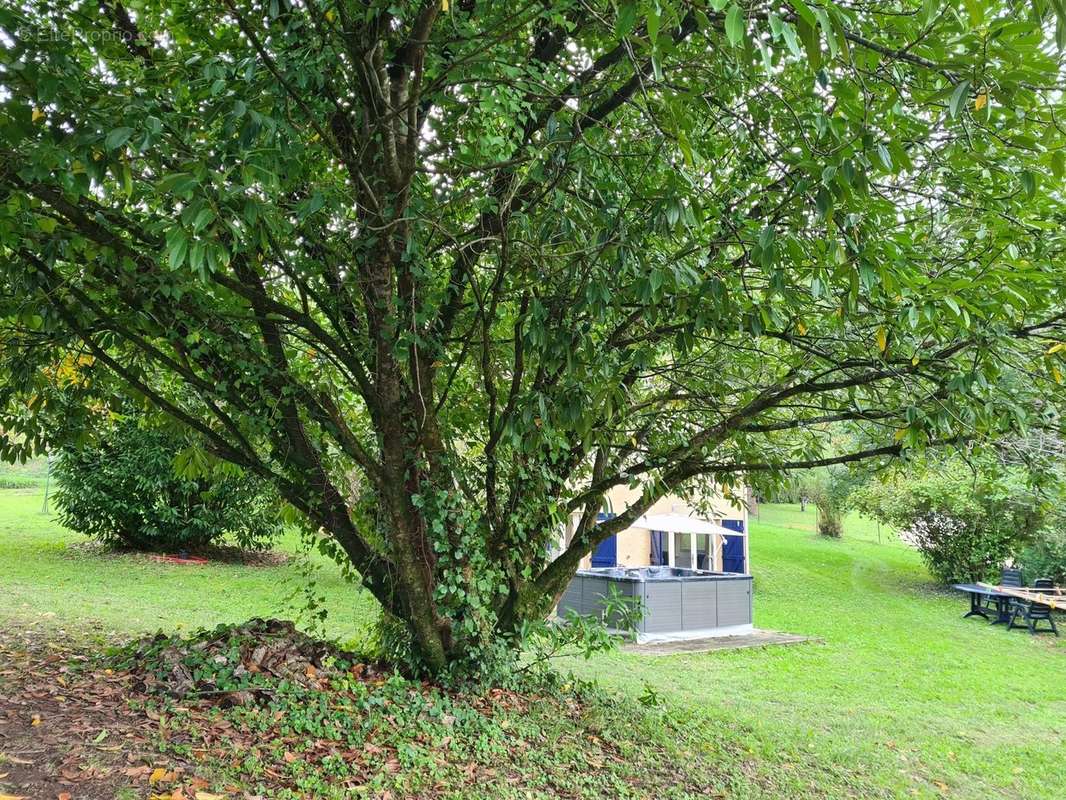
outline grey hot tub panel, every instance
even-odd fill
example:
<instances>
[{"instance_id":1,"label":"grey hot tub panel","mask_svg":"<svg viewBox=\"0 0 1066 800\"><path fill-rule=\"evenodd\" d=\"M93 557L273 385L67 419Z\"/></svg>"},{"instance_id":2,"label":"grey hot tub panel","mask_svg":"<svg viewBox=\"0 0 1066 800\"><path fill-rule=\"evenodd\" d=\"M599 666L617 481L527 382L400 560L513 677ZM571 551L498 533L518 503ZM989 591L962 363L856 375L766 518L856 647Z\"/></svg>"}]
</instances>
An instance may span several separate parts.
<instances>
[{"instance_id":1,"label":"grey hot tub panel","mask_svg":"<svg viewBox=\"0 0 1066 800\"><path fill-rule=\"evenodd\" d=\"M716 610L719 581L702 581L691 583L681 582L684 594L683 612L681 622L681 629L688 630L712 629L718 627L718 622Z\"/></svg>"},{"instance_id":2,"label":"grey hot tub panel","mask_svg":"<svg viewBox=\"0 0 1066 800\"><path fill-rule=\"evenodd\" d=\"M644 604L644 616L639 627L644 633L665 633L683 629L682 597L683 585L682 581L649 581L645 583Z\"/></svg>"},{"instance_id":3,"label":"grey hot tub panel","mask_svg":"<svg viewBox=\"0 0 1066 800\"><path fill-rule=\"evenodd\" d=\"M559 602L559 614L571 611L584 615L600 616L603 611L603 598L611 591L611 587L624 596L637 598L643 603L644 615L638 626L638 637L643 639L675 636L712 634L719 629L734 629L752 624L752 580L751 575L653 567L634 569L611 568L582 570L577 573ZM617 627L617 619L607 619L609 627Z\"/></svg>"}]
</instances>

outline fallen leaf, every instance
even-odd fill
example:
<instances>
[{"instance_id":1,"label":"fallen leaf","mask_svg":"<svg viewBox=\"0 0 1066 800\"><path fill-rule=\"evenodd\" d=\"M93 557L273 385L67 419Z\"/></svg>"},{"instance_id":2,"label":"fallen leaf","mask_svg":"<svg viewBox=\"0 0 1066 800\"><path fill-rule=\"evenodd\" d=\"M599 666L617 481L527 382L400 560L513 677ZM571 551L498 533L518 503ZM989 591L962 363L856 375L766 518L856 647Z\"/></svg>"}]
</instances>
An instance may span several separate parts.
<instances>
[{"instance_id":1,"label":"fallen leaf","mask_svg":"<svg viewBox=\"0 0 1066 800\"><path fill-rule=\"evenodd\" d=\"M62 792L57 795L57 800L71 800L71 795L67 792Z\"/></svg>"},{"instance_id":2,"label":"fallen leaf","mask_svg":"<svg viewBox=\"0 0 1066 800\"><path fill-rule=\"evenodd\" d=\"M0 794L0 800L26 800L25 796L17 796L4 794Z\"/></svg>"},{"instance_id":3,"label":"fallen leaf","mask_svg":"<svg viewBox=\"0 0 1066 800\"><path fill-rule=\"evenodd\" d=\"M162 781L167 774L167 770L160 767L153 770L149 777L149 783L153 785Z\"/></svg>"},{"instance_id":4,"label":"fallen leaf","mask_svg":"<svg viewBox=\"0 0 1066 800\"><path fill-rule=\"evenodd\" d=\"M195 792L195 800L225 800L225 796L223 795L200 791Z\"/></svg>"},{"instance_id":5,"label":"fallen leaf","mask_svg":"<svg viewBox=\"0 0 1066 800\"><path fill-rule=\"evenodd\" d=\"M41 724L41 719L39 715L33 715L31 722L31 726L37 726Z\"/></svg>"}]
</instances>

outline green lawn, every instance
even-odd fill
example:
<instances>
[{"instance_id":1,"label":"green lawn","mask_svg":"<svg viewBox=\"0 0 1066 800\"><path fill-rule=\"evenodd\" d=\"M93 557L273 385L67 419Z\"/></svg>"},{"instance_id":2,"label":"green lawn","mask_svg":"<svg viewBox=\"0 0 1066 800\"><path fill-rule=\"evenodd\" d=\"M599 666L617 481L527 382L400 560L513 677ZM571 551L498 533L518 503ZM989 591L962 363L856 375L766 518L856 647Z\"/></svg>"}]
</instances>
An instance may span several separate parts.
<instances>
[{"instance_id":1,"label":"green lawn","mask_svg":"<svg viewBox=\"0 0 1066 800\"><path fill-rule=\"evenodd\" d=\"M702 756L730 773L730 798L856 797L1063 798L1066 765L1066 639L1038 638L963 618L964 598L933 587L917 556L888 531L862 519L849 517L844 539L830 542L813 534L814 509L800 515L798 507L763 505L751 528L751 557L755 581L757 626L818 636L822 642L767 649L657 658L618 653L565 665L579 675L637 697L650 685L662 696L663 712L683 719L705 744ZM168 566L133 557L101 556L66 547L82 538L62 530L41 513L41 492L0 491L0 624L38 624L130 633L164 627L192 627L262 615L294 615L283 599L301 580L300 567ZM334 566L317 561L318 588L330 601L329 632L346 639L373 619L373 601L341 580Z\"/></svg>"},{"instance_id":2,"label":"green lawn","mask_svg":"<svg viewBox=\"0 0 1066 800\"><path fill-rule=\"evenodd\" d=\"M308 605L302 588L308 568L314 577L316 596L328 597L331 613L330 634L347 640L366 628L376 615L376 606L370 595L344 580L335 565L315 553L309 558L298 556L299 542L295 535L286 536L279 546L293 556L286 565L267 567L219 564L192 566L162 564L137 555L107 555L85 550L86 537L59 527L49 514L42 513L43 491L0 490L0 625L5 618L53 625L69 624L79 628L123 635L166 629L189 630L229 622L239 622L254 616L282 616L294 618Z\"/></svg>"},{"instance_id":3,"label":"green lawn","mask_svg":"<svg viewBox=\"0 0 1066 800\"><path fill-rule=\"evenodd\" d=\"M0 489L24 489L44 487L48 471L48 460L42 457L32 459L22 464L12 464L0 461Z\"/></svg>"}]
</instances>

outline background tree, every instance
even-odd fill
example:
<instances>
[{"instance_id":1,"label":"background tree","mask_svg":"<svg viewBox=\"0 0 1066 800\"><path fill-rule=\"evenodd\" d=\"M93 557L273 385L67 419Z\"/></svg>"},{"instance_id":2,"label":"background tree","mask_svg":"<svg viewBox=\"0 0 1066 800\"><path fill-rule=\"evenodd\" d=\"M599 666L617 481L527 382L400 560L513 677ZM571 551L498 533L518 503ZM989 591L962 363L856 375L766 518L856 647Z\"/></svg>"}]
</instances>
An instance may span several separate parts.
<instances>
[{"instance_id":1,"label":"background tree","mask_svg":"<svg viewBox=\"0 0 1066 800\"><path fill-rule=\"evenodd\" d=\"M846 512L849 495L854 484L860 479L845 467L835 466L811 470L802 485L802 490L809 501L814 503L817 509L817 529L820 534L834 538L843 536L843 519Z\"/></svg>"},{"instance_id":2,"label":"background tree","mask_svg":"<svg viewBox=\"0 0 1066 800\"><path fill-rule=\"evenodd\" d=\"M785 470L850 462L1041 423L1029 396L1061 399L1064 319L1060 183L1061 3L929 3L533 2L527 3L178 0L76 5L17 0L0 8L0 349L5 377L0 393L2 456L33 448L61 405L133 395L185 425L189 446L267 478L356 569L430 670L466 669L551 607L587 551L631 522L666 492L771 481ZM45 365L88 355L84 378L56 399ZM609 522L594 524L605 492L623 483L639 488L639 500ZM856 451L829 453L825 425L846 419L860 424L864 441ZM548 544L571 513L580 520L566 552L548 564ZM1004 364L1026 373L1027 383L1002 390Z\"/></svg>"}]
</instances>

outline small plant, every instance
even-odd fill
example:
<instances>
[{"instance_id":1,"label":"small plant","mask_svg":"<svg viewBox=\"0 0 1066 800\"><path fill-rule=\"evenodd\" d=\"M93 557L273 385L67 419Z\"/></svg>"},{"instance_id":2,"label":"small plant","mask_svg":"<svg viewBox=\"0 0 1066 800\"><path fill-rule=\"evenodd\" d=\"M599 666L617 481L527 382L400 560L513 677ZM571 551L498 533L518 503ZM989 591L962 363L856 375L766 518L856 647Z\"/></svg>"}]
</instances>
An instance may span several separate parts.
<instances>
[{"instance_id":1,"label":"small plant","mask_svg":"<svg viewBox=\"0 0 1066 800\"><path fill-rule=\"evenodd\" d=\"M650 682L645 681L643 692L638 698L639 703L646 708L659 707L662 703L662 696Z\"/></svg>"},{"instance_id":2,"label":"small plant","mask_svg":"<svg viewBox=\"0 0 1066 800\"><path fill-rule=\"evenodd\" d=\"M559 619L527 624L523 630L524 643L531 656L519 673L544 673L550 661L566 656L577 656L587 660L596 654L613 650L622 639L632 639L643 616L643 607L638 599L623 595L613 584L602 600L600 616L584 615L571 611Z\"/></svg>"},{"instance_id":3,"label":"small plant","mask_svg":"<svg viewBox=\"0 0 1066 800\"><path fill-rule=\"evenodd\" d=\"M176 475L174 463L181 450L181 442L168 433L142 427L136 418L126 417L101 434L97 443L62 451L55 466L56 493L55 500L62 525L112 545L120 545L140 550L195 550L228 535L241 547L256 549L265 548L281 528L275 495L262 482L231 466L219 473L189 477Z\"/></svg>"}]
</instances>

